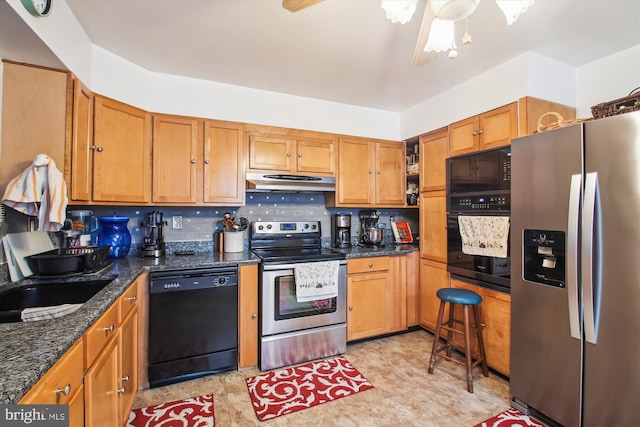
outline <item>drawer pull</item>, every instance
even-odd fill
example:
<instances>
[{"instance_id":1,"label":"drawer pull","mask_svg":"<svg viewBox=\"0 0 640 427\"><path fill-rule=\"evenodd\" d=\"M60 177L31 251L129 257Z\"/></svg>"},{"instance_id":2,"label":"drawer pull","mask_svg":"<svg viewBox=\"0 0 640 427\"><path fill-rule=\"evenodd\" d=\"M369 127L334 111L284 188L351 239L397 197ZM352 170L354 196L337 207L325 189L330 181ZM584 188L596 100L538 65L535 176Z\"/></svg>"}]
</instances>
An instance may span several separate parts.
<instances>
[{"instance_id":1,"label":"drawer pull","mask_svg":"<svg viewBox=\"0 0 640 427\"><path fill-rule=\"evenodd\" d=\"M61 394L68 396L71 390L71 388L70 384L68 384L63 388L65 389L59 389L59 388L55 390L56 395Z\"/></svg>"},{"instance_id":2,"label":"drawer pull","mask_svg":"<svg viewBox=\"0 0 640 427\"><path fill-rule=\"evenodd\" d=\"M113 332L115 328L113 324L108 327L104 328L103 329L103 330L109 332Z\"/></svg>"},{"instance_id":3,"label":"drawer pull","mask_svg":"<svg viewBox=\"0 0 640 427\"><path fill-rule=\"evenodd\" d=\"M369 267L372 268L373 267L373 263L369 263Z\"/></svg>"},{"instance_id":4,"label":"drawer pull","mask_svg":"<svg viewBox=\"0 0 640 427\"><path fill-rule=\"evenodd\" d=\"M352 311L354 309L352 308L354 307L350 306L348 307L349 311Z\"/></svg>"},{"instance_id":5,"label":"drawer pull","mask_svg":"<svg viewBox=\"0 0 640 427\"><path fill-rule=\"evenodd\" d=\"M126 388L124 387L123 387L119 389L118 388L117 393L122 394L124 394L126 392Z\"/></svg>"}]
</instances>

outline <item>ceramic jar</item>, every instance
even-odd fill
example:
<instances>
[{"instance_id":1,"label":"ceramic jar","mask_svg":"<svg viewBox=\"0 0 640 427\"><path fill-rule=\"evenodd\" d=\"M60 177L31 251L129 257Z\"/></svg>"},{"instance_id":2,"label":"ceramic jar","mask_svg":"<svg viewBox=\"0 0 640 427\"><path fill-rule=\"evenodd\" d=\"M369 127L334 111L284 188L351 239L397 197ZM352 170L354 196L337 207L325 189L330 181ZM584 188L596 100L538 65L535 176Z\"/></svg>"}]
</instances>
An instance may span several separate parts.
<instances>
[{"instance_id":1,"label":"ceramic jar","mask_svg":"<svg viewBox=\"0 0 640 427\"><path fill-rule=\"evenodd\" d=\"M126 257L131 247L131 235L127 227L129 219L128 217L110 216L112 217L102 217L98 218L100 225L100 231L98 235L98 246L110 246L109 258L113 259Z\"/></svg>"}]
</instances>

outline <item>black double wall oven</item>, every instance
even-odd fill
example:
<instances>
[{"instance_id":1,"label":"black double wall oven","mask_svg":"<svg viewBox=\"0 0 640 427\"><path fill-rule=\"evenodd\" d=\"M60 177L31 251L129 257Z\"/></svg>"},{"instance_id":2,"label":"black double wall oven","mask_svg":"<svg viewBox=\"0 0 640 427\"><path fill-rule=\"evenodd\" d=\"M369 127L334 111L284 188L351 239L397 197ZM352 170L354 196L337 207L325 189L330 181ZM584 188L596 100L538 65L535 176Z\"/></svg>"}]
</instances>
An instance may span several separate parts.
<instances>
[{"instance_id":1,"label":"black double wall oven","mask_svg":"<svg viewBox=\"0 0 640 427\"><path fill-rule=\"evenodd\" d=\"M463 252L463 245L459 223L459 216L477 217L492 216L504 218L510 216L511 158L510 147L505 147L447 158L447 216L448 270L454 278L504 292L510 293L510 257L480 255L476 255Z\"/></svg>"}]
</instances>

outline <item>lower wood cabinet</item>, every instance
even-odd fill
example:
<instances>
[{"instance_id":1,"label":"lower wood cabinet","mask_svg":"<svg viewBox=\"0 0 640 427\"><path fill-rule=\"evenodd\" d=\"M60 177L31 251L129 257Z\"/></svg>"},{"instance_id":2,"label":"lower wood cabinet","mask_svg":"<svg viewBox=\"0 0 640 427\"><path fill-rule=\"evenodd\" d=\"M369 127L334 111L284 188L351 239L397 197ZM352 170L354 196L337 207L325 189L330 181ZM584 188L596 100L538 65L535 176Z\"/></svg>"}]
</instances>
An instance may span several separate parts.
<instances>
[{"instance_id":1,"label":"lower wood cabinet","mask_svg":"<svg viewBox=\"0 0 640 427\"><path fill-rule=\"evenodd\" d=\"M450 288L450 283L449 274L446 264L424 259L420 259L420 325L431 332L435 332L440 303L439 298L435 295L439 288ZM448 304L444 315L448 315Z\"/></svg>"},{"instance_id":2,"label":"lower wood cabinet","mask_svg":"<svg viewBox=\"0 0 640 427\"><path fill-rule=\"evenodd\" d=\"M483 337L488 366L508 376L510 375L510 335L511 299L510 295L504 293L481 287L456 280L451 280L451 288L467 289L476 292L483 298L479 308L481 326L483 330ZM457 344L463 346L462 336L457 334ZM477 339L472 338L472 347L477 351ZM462 319L462 308L458 307L460 312L456 311L456 317Z\"/></svg>"},{"instance_id":3,"label":"lower wood cabinet","mask_svg":"<svg viewBox=\"0 0 640 427\"><path fill-rule=\"evenodd\" d=\"M84 371L83 366L84 348L82 339L79 339L58 361L18 403L23 404L69 404L69 427L82 427L84 423L84 398L83 377Z\"/></svg>"},{"instance_id":4,"label":"lower wood cabinet","mask_svg":"<svg viewBox=\"0 0 640 427\"><path fill-rule=\"evenodd\" d=\"M399 331L407 330L406 256L355 258L347 261L347 340L351 341Z\"/></svg>"},{"instance_id":5,"label":"lower wood cabinet","mask_svg":"<svg viewBox=\"0 0 640 427\"><path fill-rule=\"evenodd\" d=\"M238 367L241 368L253 366L257 366L258 360L258 286L258 264L244 265L239 267L239 355Z\"/></svg>"}]
</instances>

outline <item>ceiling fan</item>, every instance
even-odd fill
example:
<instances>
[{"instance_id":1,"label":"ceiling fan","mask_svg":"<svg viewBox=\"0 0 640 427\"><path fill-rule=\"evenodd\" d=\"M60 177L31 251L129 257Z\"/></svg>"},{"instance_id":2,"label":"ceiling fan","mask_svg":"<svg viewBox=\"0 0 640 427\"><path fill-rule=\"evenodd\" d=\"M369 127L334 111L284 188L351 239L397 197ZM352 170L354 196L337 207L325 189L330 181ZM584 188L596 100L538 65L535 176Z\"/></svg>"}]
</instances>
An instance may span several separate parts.
<instances>
[{"instance_id":1,"label":"ceiling fan","mask_svg":"<svg viewBox=\"0 0 640 427\"><path fill-rule=\"evenodd\" d=\"M481 0L427 0L418 35L412 62L412 66L421 66L434 59L439 52L451 49L449 55L451 59L457 55L453 38L453 23L466 18L474 12ZM510 25L533 4L535 0L495 0L507 19L507 24ZM282 7L291 12L297 12L321 2L324 0L282 0ZM448 24L450 33L443 39L432 35L432 27L439 29L442 24ZM463 40L463 44L471 43L471 37L466 31ZM409 21L414 10L416 0L414 0L413 8L402 23ZM393 22L399 22L391 18L388 11L387 16ZM382 2L386 3L401 3L399 2ZM387 10L387 6L382 7Z\"/></svg>"}]
</instances>

